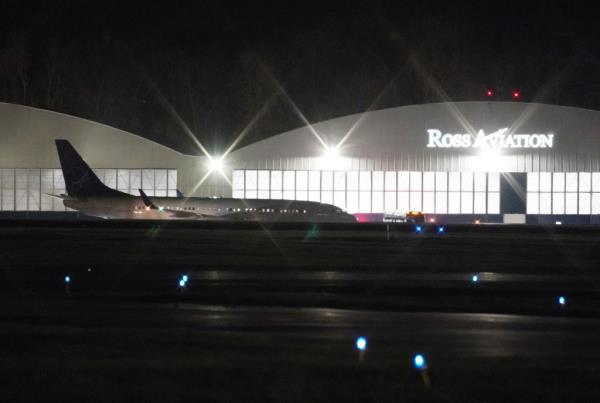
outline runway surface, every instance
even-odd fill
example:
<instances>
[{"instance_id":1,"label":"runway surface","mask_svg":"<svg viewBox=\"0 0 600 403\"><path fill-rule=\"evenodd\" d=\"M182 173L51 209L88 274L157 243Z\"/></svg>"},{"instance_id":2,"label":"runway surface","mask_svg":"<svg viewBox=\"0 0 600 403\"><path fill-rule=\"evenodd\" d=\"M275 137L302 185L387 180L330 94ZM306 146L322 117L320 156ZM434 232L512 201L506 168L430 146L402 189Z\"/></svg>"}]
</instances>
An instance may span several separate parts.
<instances>
[{"instance_id":1,"label":"runway surface","mask_svg":"<svg viewBox=\"0 0 600 403\"><path fill-rule=\"evenodd\" d=\"M418 235L410 225L391 228L389 239L385 226L270 226L235 225L90 222L83 223L54 223L3 222L0 226L0 327L2 398L9 401L46 399L105 400L329 401L333 400L376 401L593 401L600 397L596 376L600 367L600 277L598 273L600 229L592 228L447 226L441 235L435 225ZM417 370L411 361L418 352L426 358L427 370ZM367 351L360 354L353 343L361 335L368 339ZM177 286L183 273L190 277L184 288ZM67 289L64 278L67 274L71 280Z\"/></svg>"}]
</instances>

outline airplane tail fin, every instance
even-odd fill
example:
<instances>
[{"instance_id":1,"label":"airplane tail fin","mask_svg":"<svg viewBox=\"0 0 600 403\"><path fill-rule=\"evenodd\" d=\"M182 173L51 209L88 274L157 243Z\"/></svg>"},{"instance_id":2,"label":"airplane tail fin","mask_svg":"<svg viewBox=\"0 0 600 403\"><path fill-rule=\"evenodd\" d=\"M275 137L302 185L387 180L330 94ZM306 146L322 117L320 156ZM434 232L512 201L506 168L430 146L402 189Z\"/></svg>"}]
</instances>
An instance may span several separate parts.
<instances>
[{"instance_id":1,"label":"airplane tail fin","mask_svg":"<svg viewBox=\"0 0 600 403\"><path fill-rule=\"evenodd\" d=\"M108 187L102 183L70 143L69 141L61 139L55 140L68 196L73 197L111 196L121 195L122 193Z\"/></svg>"},{"instance_id":2,"label":"airplane tail fin","mask_svg":"<svg viewBox=\"0 0 600 403\"><path fill-rule=\"evenodd\" d=\"M156 206L150 199L142 189L139 189L139 193L140 193L142 199L145 206L151 209L158 209Z\"/></svg>"}]
</instances>

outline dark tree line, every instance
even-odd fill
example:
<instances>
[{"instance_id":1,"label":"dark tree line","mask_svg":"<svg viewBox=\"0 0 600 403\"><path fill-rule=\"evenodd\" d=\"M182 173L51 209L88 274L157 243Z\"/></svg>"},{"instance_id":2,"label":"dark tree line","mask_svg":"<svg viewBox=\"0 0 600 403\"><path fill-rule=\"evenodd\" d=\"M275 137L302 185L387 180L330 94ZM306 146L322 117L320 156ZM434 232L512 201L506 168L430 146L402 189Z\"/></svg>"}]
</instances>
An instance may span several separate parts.
<instances>
[{"instance_id":1,"label":"dark tree line","mask_svg":"<svg viewBox=\"0 0 600 403\"><path fill-rule=\"evenodd\" d=\"M281 35L264 34L247 38L243 29L203 40L183 36L163 38L160 34L123 33L108 26L92 32L62 31L55 33L30 25L7 30L0 43L0 101L18 103L67 113L108 124L152 139L186 152L200 153L189 133L213 152L220 153L241 133L246 133L239 146L303 125L298 109L311 123L362 111L424 102L482 100L487 87L496 88L498 99L508 99L511 89L520 88L526 100L600 109L600 80L597 72L600 65L594 42L580 41L559 31L528 29L516 33L498 28L460 23L442 13L425 14L398 20L379 14L373 17L323 18L315 23L287 30L281 25Z\"/></svg>"}]
</instances>

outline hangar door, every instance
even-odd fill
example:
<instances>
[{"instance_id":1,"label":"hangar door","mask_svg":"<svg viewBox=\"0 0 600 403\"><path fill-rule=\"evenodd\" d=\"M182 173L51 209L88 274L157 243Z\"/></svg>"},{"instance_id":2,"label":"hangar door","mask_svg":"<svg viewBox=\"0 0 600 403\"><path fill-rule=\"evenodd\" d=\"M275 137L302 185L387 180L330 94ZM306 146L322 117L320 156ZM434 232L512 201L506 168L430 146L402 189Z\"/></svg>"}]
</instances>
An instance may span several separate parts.
<instances>
[{"instance_id":1,"label":"hangar door","mask_svg":"<svg viewBox=\"0 0 600 403\"><path fill-rule=\"evenodd\" d=\"M501 214L526 214L526 200L527 178L527 173L511 173L507 172L500 175L500 210Z\"/></svg>"}]
</instances>

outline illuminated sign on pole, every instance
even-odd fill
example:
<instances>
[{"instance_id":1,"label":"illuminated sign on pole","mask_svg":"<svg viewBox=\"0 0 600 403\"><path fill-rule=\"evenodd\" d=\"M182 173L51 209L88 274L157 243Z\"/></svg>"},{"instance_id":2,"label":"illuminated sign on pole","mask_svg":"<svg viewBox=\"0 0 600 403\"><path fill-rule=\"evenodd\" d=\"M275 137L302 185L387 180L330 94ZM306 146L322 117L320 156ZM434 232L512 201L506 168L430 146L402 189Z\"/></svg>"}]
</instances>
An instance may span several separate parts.
<instances>
[{"instance_id":1,"label":"illuminated sign on pole","mask_svg":"<svg viewBox=\"0 0 600 403\"><path fill-rule=\"evenodd\" d=\"M503 128L488 135L482 129L475 135L467 134L458 134L444 133L438 129L427 129L428 141L427 148L472 148L491 149L514 148L553 148L554 134L507 134L509 128Z\"/></svg>"}]
</instances>

